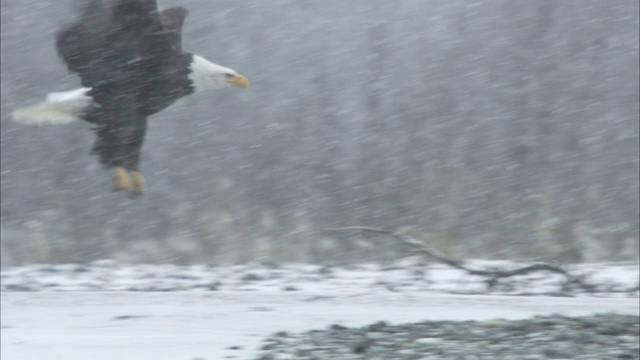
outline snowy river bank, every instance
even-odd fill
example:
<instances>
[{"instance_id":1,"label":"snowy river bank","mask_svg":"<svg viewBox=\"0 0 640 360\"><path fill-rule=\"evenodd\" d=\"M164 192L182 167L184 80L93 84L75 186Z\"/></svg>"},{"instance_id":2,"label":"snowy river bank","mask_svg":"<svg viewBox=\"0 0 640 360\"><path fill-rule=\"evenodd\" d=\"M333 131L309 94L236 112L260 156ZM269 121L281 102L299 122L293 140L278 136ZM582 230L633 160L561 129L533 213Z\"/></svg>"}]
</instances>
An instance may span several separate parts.
<instances>
[{"instance_id":1,"label":"snowy river bank","mask_svg":"<svg viewBox=\"0 0 640 360\"><path fill-rule=\"evenodd\" d=\"M16 360L134 359L177 360L253 359L258 357L267 337L282 331L292 334L331 326L360 327L383 321L393 324L446 320L465 321L519 320L538 315L580 316L601 313L639 315L637 293L629 293L563 294L556 289L554 276L540 274L517 280L498 292L486 294L482 281L447 268L410 259L387 265L328 266L261 264L230 266L126 266L104 261L88 265L45 265L2 269L2 358ZM622 288L632 288L638 281L638 264L592 264L576 267L574 271L589 272L593 281L604 281ZM478 266L510 266L505 262L478 262L471 263Z\"/></svg>"}]
</instances>

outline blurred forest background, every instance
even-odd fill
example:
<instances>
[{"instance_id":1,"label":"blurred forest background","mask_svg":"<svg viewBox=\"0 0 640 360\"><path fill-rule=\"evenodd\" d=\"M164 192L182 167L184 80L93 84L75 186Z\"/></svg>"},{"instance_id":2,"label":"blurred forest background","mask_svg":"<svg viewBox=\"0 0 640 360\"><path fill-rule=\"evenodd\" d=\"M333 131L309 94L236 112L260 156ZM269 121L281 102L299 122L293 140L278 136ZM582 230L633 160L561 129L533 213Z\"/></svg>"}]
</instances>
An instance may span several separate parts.
<instances>
[{"instance_id":1,"label":"blurred forest background","mask_svg":"<svg viewBox=\"0 0 640 360\"><path fill-rule=\"evenodd\" d=\"M89 152L93 139L89 124L26 126L9 121L14 109L40 101L50 92L79 87L77 76L69 75L54 50L53 32L73 18L66 0L2 0L1 7L2 120L1 159L2 264L81 262L107 258L136 263L234 263L259 260L328 263L390 260L409 254L409 250L380 235L322 232L323 228L353 225L408 229L432 246L456 258L533 258L549 261L593 261L638 260L639 172L639 77L638 0L410 0L396 1L374 0L159 0L160 6L185 5L191 12L185 24L184 48L247 75L253 86L248 92L235 89L192 95L150 119L141 165L148 182L149 192L137 200L111 190L112 171L102 170Z\"/></svg>"}]
</instances>

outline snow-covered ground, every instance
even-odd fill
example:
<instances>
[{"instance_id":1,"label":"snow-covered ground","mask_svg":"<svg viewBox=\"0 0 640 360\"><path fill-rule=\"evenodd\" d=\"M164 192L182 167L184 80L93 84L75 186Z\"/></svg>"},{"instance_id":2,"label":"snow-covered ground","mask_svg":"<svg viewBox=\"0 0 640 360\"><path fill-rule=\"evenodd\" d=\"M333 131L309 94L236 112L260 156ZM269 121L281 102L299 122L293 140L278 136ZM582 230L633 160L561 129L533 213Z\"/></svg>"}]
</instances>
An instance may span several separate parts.
<instances>
[{"instance_id":1,"label":"snow-covered ground","mask_svg":"<svg viewBox=\"0 0 640 360\"><path fill-rule=\"evenodd\" d=\"M20 360L128 359L179 360L253 359L265 337L277 331L301 331L326 328L330 325L361 326L381 320L398 323L426 320L457 320L520 319L540 314L584 315L608 312L638 315L638 292L618 292L638 285L639 264L592 264L575 266L569 269L577 274L589 274L587 280L608 285L611 291L588 294L577 291L569 293L560 289L563 278L543 273L520 278L490 294L479 294L487 289L481 280L440 265L429 265L414 258L387 265L326 266L262 264L230 266L123 266L107 261L86 265L46 265L2 268L2 324L1 354L3 359ZM470 265L485 268L491 266L522 266L513 263L476 261Z\"/></svg>"}]
</instances>

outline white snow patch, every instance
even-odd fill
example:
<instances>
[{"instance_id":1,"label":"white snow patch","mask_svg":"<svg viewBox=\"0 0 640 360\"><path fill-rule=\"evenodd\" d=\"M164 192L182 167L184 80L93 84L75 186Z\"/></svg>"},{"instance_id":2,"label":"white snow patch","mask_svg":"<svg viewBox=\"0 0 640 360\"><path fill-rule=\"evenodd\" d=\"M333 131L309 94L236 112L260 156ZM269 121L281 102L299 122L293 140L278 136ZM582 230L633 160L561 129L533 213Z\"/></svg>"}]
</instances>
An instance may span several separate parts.
<instances>
[{"instance_id":1,"label":"white snow patch","mask_svg":"<svg viewBox=\"0 0 640 360\"><path fill-rule=\"evenodd\" d=\"M429 320L460 320L519 319L554 313L573 316L607 312L639 315L638 298L616 294L572 297L450 294L449 290L482 290L481 282L445 267L399 263L392 266L364 265L325 268L312 265L286 265L280 266L242 265L223 267L162 265L124 266L104 262L86 266L74 265L13 267L2 269L1 355L3 359L22 360L108 360L117 359L190 360L251 359L256 356L264 338L277 331L301 331L326 328L330 325L361 326L383 320L393 324ZM578 266L602 274L602 279L632 286L638 282L638 264L592 264ZM528 283L530 293L544 293L551 284L533 281ZM6 291L19 285L42 286L46 291L29 292ZM133 288L150 289L152 285L157 290L186 289L195 291L120 291ZM218 291L207 291L206 287L214 283L220 283ZM497 264L492 262L474 262L475 266ZM295 287L298 291L284 291L287 286ZM92 288L100 291L85 291Z\"/></svg>"}]
</instances>

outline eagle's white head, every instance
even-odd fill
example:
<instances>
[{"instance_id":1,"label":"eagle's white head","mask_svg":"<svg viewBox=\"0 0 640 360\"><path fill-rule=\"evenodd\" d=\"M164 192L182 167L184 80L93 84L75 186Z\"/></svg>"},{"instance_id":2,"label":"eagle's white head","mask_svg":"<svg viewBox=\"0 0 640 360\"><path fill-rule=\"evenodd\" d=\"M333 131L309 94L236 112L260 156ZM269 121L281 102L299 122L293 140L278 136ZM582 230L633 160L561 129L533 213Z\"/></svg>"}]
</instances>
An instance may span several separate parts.
<instances>
[{"instance_id":1,"label":"eagle's white head","mask_svg":"<svg viewBox=\"0 0 640 360\"><path fill-rule=\"evenodd\" d=\"M247 78L239 74L234 70L211 62L198 55L193 55L190 67L191 72L189 75L190 80L191 80L196 91L211 89L217 89L229 86L236 86L245 89L249 88L249 82Z\"/></svg>"}]
</instances>

